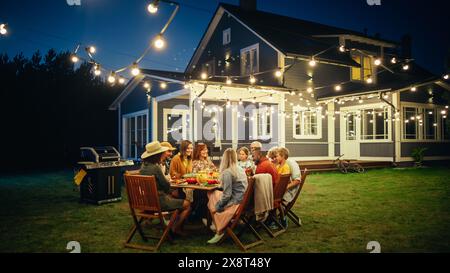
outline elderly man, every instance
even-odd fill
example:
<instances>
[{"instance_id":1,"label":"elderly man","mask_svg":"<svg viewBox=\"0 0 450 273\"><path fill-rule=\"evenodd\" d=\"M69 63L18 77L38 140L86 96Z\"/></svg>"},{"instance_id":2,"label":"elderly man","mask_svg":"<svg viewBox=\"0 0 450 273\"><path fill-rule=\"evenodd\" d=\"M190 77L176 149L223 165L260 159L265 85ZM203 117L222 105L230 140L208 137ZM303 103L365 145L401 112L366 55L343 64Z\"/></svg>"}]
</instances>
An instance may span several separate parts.
<instances>
[{"instance_id":1,"label":"elderly man","mask_svg":"<svg viewBox=\"0 0 450 273\"><path fill-rule=\"evenodd\" d=\"M253 160L255 163L256 167L255 174L267 173L271 175L272 177L272 184L274 185L278 182L279 176L274 166L262 152L262 144L256 141L251 143L251 152Z\"/></svg>"}]
</instances>

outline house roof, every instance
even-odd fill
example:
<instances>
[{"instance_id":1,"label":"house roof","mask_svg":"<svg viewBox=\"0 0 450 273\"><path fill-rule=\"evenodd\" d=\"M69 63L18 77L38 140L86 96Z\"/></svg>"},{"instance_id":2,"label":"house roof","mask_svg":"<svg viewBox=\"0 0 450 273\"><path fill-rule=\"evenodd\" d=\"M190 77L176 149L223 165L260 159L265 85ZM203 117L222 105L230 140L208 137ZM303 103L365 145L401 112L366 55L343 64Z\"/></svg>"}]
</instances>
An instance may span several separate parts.
<instances>
[{"instance_id":1,"label":"house roof","mask_svg":"<svg viewBox=\"0 0 450 273\"><path fill-rule=\"evenodd\" d=\"M284 54L288 56L297 56L310 57L320 52L326 51L316 57L316 59L340 64L354 66L359 66L359 64L353 61L349 54L340 52L337 49L339 45L335 45L324 42L323 40L312 37L312 35L341 34L357 34L354 32L333 27L281 15L260 11L249 11L233 5L222 3L219 5L258 34Z\"/></svg>"},{"instance_id":2,"label":"house roof","mask_svg":"<svg viewBox=\"0 0 450 273\"><path fill-rule=\"evenodd\" d=\"M387 66L391 71L382 68L377 74L376 84L368 84L364 82L348 82L341 84L342 90L337 92L334 88L334 85L321 88L316 91L316 97L318 100L322 99L368 93L380 91L393 91L411 87L439 80L439 77L420 66L415 63L411 63L410 68L406 71L403 70L401 64Z\"/></svg>"}]
</instances>

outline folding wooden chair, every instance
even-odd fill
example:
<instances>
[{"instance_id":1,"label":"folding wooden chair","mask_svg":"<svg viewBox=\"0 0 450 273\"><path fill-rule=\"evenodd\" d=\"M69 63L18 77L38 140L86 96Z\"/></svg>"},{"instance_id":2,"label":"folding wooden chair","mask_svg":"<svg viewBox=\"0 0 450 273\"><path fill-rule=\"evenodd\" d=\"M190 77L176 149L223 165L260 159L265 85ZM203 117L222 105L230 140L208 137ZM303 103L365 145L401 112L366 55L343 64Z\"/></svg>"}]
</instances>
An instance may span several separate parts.
<instances>
[{"instance_id":1,"label":"folding wooden chair","mask_svg":"<svg viewBox=\"0 0 450 273\"><path fill-rule=\"evenodd\" d=\"M287 174L285 175L281 175L278 182L274 185L274 197L273 210L270 212L269 216L274 222L277 226L278 230L274 231L263 222L261 224L271 237L276 237L285 232L286 230L282 224L280 223L280 219L284 218L285 214L284 210L282 206L282 200L285 193L290 180L291 174ZM279 213L279 217L277 217L277 210Z\"/></svg>"},{"instance_id":2,"label":"folding wooden chair","mask_svg":"<svg viewBox=\"0 0 450 273\"><path fill-rule=\"evenodd\" d=\"M249 177L248 181L248 185L242 201L230 222L225 230L226 233L220 241L221 244L227 237L227 236L231 237L235 244L243 251L245 251L251 248L261 244L264 242L262 238L258 232L254 228L250 223L251 219L254 214L249 207L249 205L253 199L254 187L254 179ZM248 228L256 238L256 240L246 244L242 243L242 236ZM245 225L238 231L236 230L241 220ZM234 232L237 231L237 233Z\"/></svg>"},{"instance_id":3,"label":"folding wooden chair","mask_svg":"<svg viewBox=\"0 0 450 273\"><path fill-rule=\"evenodd\" d=\"M169 236L169 232L178 214L178 210L168 211L162 212L160 206L158 193L155 178L154 176L148 176L124 174L129 204L134 224L131 229L124 244L125 247L133 248L151 251L157 251L161 245ZM141 225L144 219L154 220L155 219L159 219L159 225L163 231L161 237L146 235L144 233ZM134 236L137 230L138 232L144 242L147 242L149 238L158 240L156 246L148 246L134 243L130 243ZM170 221L166 224L164 216L172 214Z\"/></svg>"},{"instance_id":4,"label":"folding wooden chair","mask_svg":"<svg viewBox=\"0 0 450 273\"><path fill-rule=\"evenodd\" d=\"M284 210L287 216L299 227L302 225L300 217L295 214L292 210L292 209L298 198L305 182L308 174L308 170L305 168L303 172L302 171L301 179L298 190L297 191L292 201L286 204L286 205L283 203Z\"/></svg>"}]
</instances>

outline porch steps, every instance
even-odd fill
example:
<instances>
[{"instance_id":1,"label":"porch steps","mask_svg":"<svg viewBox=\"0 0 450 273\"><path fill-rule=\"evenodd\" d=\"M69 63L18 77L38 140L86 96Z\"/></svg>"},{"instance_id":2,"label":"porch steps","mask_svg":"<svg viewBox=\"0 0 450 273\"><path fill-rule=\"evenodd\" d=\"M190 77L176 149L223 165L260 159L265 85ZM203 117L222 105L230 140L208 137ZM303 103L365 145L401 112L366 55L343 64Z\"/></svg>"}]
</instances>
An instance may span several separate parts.
<instances>
[{"instance_id":1,"label":"porch steps","mask_svg":"<svg viewBox=\"0 0 450 273\"><path fill-rule=\"evenodd\" d=\"M301 169L307 168L309 171L314 172L323 172L338 171L338 169L333 161L333 160L308 161L303 161L299 160L301 161L297 161ZM392 167L392 162L382 161L366 161L354 160L350 160L350 162L355 163L357 163L364 167L365 169L382 168Z\"/></svg>"}]
</instances>

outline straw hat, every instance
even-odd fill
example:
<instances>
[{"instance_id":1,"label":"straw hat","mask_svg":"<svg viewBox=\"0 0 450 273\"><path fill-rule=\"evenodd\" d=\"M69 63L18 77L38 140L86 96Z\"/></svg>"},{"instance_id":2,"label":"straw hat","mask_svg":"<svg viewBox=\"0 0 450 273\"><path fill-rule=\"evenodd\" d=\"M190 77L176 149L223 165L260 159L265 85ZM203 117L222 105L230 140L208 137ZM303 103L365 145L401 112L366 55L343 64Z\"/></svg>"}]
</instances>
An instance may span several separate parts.
<instances>
[{"instance_id":1,"label":"straw hat","mask_svg":"<svg viewBox=\"0 0 450 273\"><path fill-rule=\"evenodd\" d=\"M164 147L170 148L167 150L173 151L177 149L175 148L168 142L161 142L161 146Z\"/></svg>"},{"instance_id":2,"label":"straw hat","mask_svg":"<svg viewBox=\"0 0 450 273\"><path fill-rule=\"evenodd\" d=\"M170 148L166 147L162 147L159 141L153 141L155 142L148 143L145 148L147 150L141 155L141 159L144 159L157 154L167 151Z\"/></svg>"}]
</instances>

